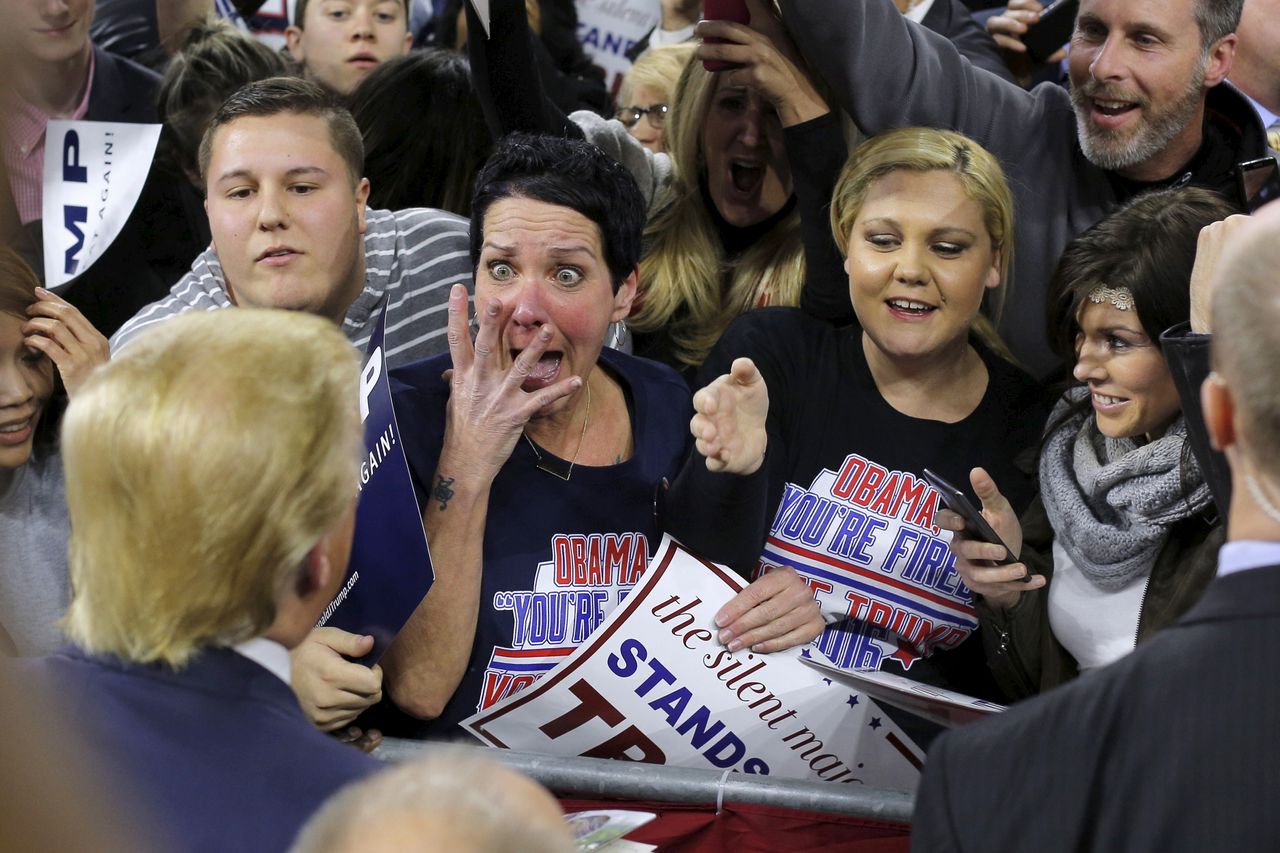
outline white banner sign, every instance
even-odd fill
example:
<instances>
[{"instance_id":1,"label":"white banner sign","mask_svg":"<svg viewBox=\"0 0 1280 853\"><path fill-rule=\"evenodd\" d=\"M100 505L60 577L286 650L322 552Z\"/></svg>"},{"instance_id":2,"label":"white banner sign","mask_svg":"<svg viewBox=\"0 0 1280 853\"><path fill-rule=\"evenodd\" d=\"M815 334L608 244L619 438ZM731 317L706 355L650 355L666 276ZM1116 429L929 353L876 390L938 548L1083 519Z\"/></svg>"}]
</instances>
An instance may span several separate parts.
<instances>
[{"instance_id":1,"label":"white banner sign","mask_svg":"<svg viewBox=\"0 0 1280 853\"><path fill-rule=\"evenodd\" d=\"M656 0L577 0L576 7L578 15L578 39L594 63L605 70L610 93L616 95L621 79L631 66L625 54L659 22L660 7Z\"/></svg>"},{"instance_id":2,"label":"white banner sign","mask_svg":"<svg viewBox=\"0 0 1280 853\"><path fill-rule=\"evenodd\" d=\"M717 640L713 617L745 584L728 569L695 558L667 537L632 593L581 646L535 684L464 721L463 726L489 745L537 753L608 758L790 778L860 784L909 791L915 788L924 755L868 695L805 664L803 658L819 654L809 647L761 656L744 649L733 654Z\"/></svg>"},{"instance_id":3,"label":"white banner sign","mask_svg":"<svg viewBox=\"0 0 1280 853\"><path fill-rule=\"evenodd\" d=\"M120 233L137 202L150 169L162 125L154 124L51 120L47 127L43 180L43 244L46 287L57 288L88 269L102 255Z\"/></svg>"}]
</instances>

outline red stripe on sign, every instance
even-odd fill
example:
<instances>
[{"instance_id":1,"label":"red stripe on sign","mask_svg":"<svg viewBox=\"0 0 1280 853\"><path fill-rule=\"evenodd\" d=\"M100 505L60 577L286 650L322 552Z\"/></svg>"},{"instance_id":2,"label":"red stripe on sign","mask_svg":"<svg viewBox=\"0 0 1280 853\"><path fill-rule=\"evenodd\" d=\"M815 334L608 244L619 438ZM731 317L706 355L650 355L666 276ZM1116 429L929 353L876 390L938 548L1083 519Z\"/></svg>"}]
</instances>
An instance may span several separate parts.
<instances>
[{"instance_id":1,"label":"red stripe on sign","mask_svg":"<svg viewBox=\"0 0 1280 853\"><path fill-rule=\"evenodd\" d=\"M804 549L771 536L767 539L770 545L808 559L828 565L847 573L861 575L880 584L895 588L953 610L969 615L966 605L929 591L919 586L895 579L866 568L842 561L829 555L819 553Z\"/></svg>"},{"instance_id":2,"label":"red stripe on sign","mask_svg":"<svg viewBox=\"0 0 1280 853\"><path fill-rule=\"evenodd\" d=\"M558 648L513 650L501 649L495 650L496 656L518 658L533 657L556 656L565 656L570 654L574 651L574 647Z\"/></svg>"}]
</instances>

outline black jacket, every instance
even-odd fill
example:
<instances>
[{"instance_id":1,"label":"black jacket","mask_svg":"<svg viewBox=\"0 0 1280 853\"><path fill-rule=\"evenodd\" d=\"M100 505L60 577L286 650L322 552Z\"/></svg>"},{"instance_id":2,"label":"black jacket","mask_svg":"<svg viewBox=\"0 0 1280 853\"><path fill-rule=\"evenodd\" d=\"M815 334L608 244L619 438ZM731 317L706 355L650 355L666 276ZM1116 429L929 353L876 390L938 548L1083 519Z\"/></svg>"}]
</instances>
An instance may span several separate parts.
<instances>
[{"instance_id":1,"label":"black jacket","mask_svg":"<svg viewBox=\"0 0 1280 853\"><path fill-rule=\"evenodd\" d=\"M994 717L944 734L931 748L917 797L911 846L918 851L1161 851L1257 851L1274 849L1280 834L1280 811L1275 806L1280 774L1275 757L1280 748L1280 688L1271 676L1280 669L1280 567L1252 569L1214 580L1191 612L1123 660Z\"/></svg>"},{"instance_id":2,"label":"black jacket","mask_svg":"<svg viewBox=\"0 0 1280 853\"><path fill-rule=\"evenodd\" d=\"M975 597L988 663L999 686L1010 699L1021 699L1066 682L1078 675L1077 663L1053 635L1048 618L1048 585L1023 593L1017 605L1007 612L992 608L981 597ZM1172 624L1197 602L1216 572L1217 554L1226 534L1222 525L1216 523L1216 514L1212 509L1172 525L1154 564L1141 606L1136 641L1141 644ZM1032 574L1042 574L1051 585L1053 570L1052 547L1054 534L1041 499L1037 496L1021 518L1024 540L1021 557Z\"/></svg>"}]
</instances>

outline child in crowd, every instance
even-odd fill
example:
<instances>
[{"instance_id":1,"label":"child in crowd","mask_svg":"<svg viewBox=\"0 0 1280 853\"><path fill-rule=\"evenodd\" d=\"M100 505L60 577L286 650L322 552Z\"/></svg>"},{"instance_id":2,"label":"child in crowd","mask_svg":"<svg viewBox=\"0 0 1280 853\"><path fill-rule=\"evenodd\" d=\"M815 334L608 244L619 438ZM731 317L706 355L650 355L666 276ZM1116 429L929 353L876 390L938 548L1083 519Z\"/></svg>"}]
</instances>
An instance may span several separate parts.
<instances>
[{"instance_id":1,"label":"child in crowd","mask_svg":"<svg viewBox=\"0 0 1280 853\"><path fill-rule=\"evenodd\" d=\"M297 0L293 25L286 30L287 51L302 66L305 76L341 96L349 96L364 78L381 63L408 52L413 41L408 28L408 0Z\"/></svg>"}]
</instances>

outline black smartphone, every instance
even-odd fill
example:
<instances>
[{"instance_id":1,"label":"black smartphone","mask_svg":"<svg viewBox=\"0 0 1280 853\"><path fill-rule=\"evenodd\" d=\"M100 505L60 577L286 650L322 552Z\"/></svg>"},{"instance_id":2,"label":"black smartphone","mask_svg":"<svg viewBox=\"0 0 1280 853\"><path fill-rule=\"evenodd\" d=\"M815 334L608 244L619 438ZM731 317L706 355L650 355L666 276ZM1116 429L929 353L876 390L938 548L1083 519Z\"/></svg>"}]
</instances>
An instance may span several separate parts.
<instances>
[{"instance_id":1,"label":"black smartphone","mask_svg":"<svg viewBox=\"0 0 1280 853\"><path fill-rule=\"evenodd\" d=\"M749 24L750 16L745 0L704 0L703 9L703 19L708 20L720 20L743 24ZM742 67L740 64L727 62L720 60L703 60L704 69L710 72L717 72ZM708 38L705 43L723 43L724 39Z\"/></svg>"},{"instance_id":2,"label":"black smartphone","mask_svg":"<svg viewBox=\"0 0 1280 853\"><path fill-rule=\"evenodd\" d=\"M993 561L995 565L1008 565L1019 561L964 493L944 478L926 468L922 471L924 479L937 491L948 508L960 515L965 521L966 532L974 539L1004 547L1006 552L1006 558ZM1031 577L1029 573L1020 578L1024 582L1029 582Z\"/></svg>"},{"instance_id":3,"label":"black smartphone","mask_svg":"<svg viewBox=\"0 0 1280 853\"><path fill-rule=\"evenodd\" d=\"M1057 0L1042 10L1039 20L1028 28L1022 39L1029 56L1038 63L1047 62L1050 56L1069 42L1072 34L1080 0Z\"/></svg>"},{"instance_id":4,"label":"black smartphone","mask_svg":"<svg viewBox=\"0 0 1280 853\"><path fill-rule=\"evenodd\" d=\"M1252 214L1264 205L1280 197L1280 166L1273 155L1252 160L1238 164L1238 200L1242 209Z\"/></svg>"}]
</instances>

